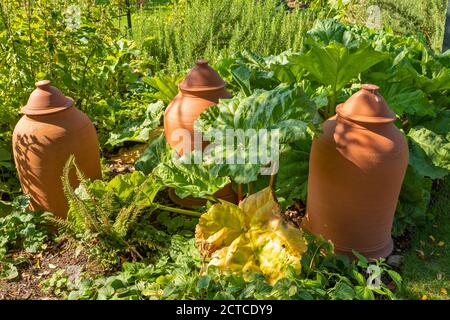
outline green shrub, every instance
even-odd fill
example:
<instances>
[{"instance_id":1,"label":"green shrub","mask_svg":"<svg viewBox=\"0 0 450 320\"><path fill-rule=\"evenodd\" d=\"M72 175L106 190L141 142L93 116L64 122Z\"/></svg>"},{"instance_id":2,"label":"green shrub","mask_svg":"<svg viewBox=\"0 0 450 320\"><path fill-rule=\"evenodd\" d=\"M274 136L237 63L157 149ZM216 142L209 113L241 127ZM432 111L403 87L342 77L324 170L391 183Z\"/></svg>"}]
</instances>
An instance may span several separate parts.
<instances>
[{"instance_id":1,"label":"green shrub","mask_svg":"<svg viewBox=\"0 0 450 320\"><path fill-rule=\"evenodd\" d=\"M444 30L444 18L446 10L447 0L400 0L396 1L388 0L365 0L363 1L352 1L352 3L346 11L345 15L348 21L354 23L365 23L367 16L367 8L372 5L377 5L381 8L382 22L383 26L390 28L396 32L404 35L408 35L422 33L426 38L434 50L440 50L442 45Z\"/></svg>"},{"instance_id":2,"label":"green shrub","mask_svg":"<svg viewBox=\"0 0 450 320\"><path fill-rule=\"evenodd\" d=\"M252 0L193 0L174 3L172 10L158 9L149 12L143 11L136 15L136 22L133 28L133 33L137 41L143 44L143 49L153 56L161 67L172 73L183 71L191 66L194 60L201 58L206 58L214 61L245 49L257 52L263 55L276 54L289 49L295 50L301 48L304 33L311 25L317 15L326 15L321 11L297 9L289 11L277 0L258 1Z\"/></svg>"},{"instance_id":3,"label":"green shrub","mask_svg":"<svg viewBox=\"0 0 450 320\"><path fill-rule=\"evenodd\" d=\"M74 98L76 107L80 108L87 113L97 127L102 146L107 139L111 129L119 130L121 125L144 113L148 102L153 102L154 98L145 94L136 82L139 75L148 70L144 56L140 54L133 42L121 37L114 23L112 10L115 6L98 4L90 0L81 1L41 0L24 2L9 0L0 1L0 46L2 54L0 64L0 199L9 200L12 193L17 193L19 189L12 161L11 138L12 131L20 115L19 110L27 101L36 81L44 79L48 79L65 94ZM80 7L80 26L70 26L67 12L71 4Z\"/></svg>"}]
</instances>

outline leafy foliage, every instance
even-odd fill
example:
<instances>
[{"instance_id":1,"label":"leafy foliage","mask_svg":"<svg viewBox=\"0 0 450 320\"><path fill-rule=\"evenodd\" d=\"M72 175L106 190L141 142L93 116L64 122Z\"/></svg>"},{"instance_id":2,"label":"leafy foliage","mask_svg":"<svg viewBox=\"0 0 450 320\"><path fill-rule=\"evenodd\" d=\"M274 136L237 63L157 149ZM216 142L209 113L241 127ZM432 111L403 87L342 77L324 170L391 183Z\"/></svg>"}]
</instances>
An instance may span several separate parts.
<instances>
[{"instance_id":1,"label":"leafy foliage","mask_svg":"<svg viewBox=\"0 0 450 320\"><path fill-rule=\"evenodd\" d=\"M428 204L429 206L432 185L432 181L428 178L421 175L410 165L407 170L401 191L395 217L393 229L393 234L399 235L404 234L405 231L412 226L417 227L425 224L430 217L427 214Z\"/></svg>"},{"instance_id":2,"label":"leafy foliage","mask_svg":"<svg viewBox=\"0 0 450 320\"><path fill-rule=\"evenodd\" d=\"M157 91L154 95L156 99L160 100L167 104L173 99L178 92L177 82L179 82L179 79L166 75L162 74L157 76L149 77L144 77L142 81L149 85Z\"/></svg>"},{"instance_id":3,"label":"leafy foliage","mask_svg":"<svg viewBox=\"0 0 450 320\"><path fill-rule=\"evenodd\" d=\"M47 282L45 287L50 290L58 290L61 296L70 299L124 299L128 300L147 299L226 299L281 299L285 300L350 299L372 300L383 296L389 299L395 299L394 293L383 283L378 288L367 284L365 275L369 264L363 257L351 263L347 257L332 254L333 244L308 235L308 249L303 255L301 262L303 272L299 274L287 268L286 276L273 284L269 284L261 273L249 273L245 280L240 274L224 274L218 268L210 266L205 273L200 275L201 258L196 248L195 239L177 235L171 238L168 250L162 252L155 263L149 264L140 262L124 263L121 271L111 276L93 278L86 274L77 279L70 281L63 275L59 275ZM382 274L391 279L396 286L401 287L401 277L381 260L377 264ZM68 288L61 292L60 288Z\"/></svg>"},{"instance_id":4,"label":"leafy foliage","mask_svg":"<svg viewBox=\"0 0 450 320\"><path fill-rule=\"evenodd\" d=\"M50 213L35 213L28 211L29 202L29 198L25 196L19 196L11 203L12 211L4 217L0 217L0 261L4 258L10 250L16 249L23 249L27 252L35 252L47 248L45 243L48 239L48 231L46 226L49 222Z\"/></svg>"},{"instance_id":5,"label":"leafy foliage","mask_svg":"<svg viewBox=\"0 0 450 320\"><path fill-rule=\"evenodd\" d=\"M96 126L102 147L111 148L105 144L111 130L119 132L142 116L148 104L156 100L153 94L155 90L141 81L140 77L148 72L149 61L144 53L138 50L135 44L121 36L113 18L116 14L109 5L90 1L43 0L19 2L11 0L5 0L0 3L0 41L2 49L2 57L0 65L0 196L4 199L11 200L20 189L12 163L11 133L19 117L19 110L26 102L35 82L44 79L48 79L65 94L74 98L75 106L87 113ZM80 25L72 27L69 22L68 9L72 4L80 8Z\"/></svg>"},{"instance_id":6,"label":"leafy foliage","mask_svg":"<svg viewBox=\"0 0 450 320\"><path fill-rule=\"evenodd\" d=\"M155 10L149 14L144 11L137 18L140 27L133 31L137 40L141 42L146 52L155 59L159 67L166 70L171 74L182 72L191 67L193 60L203 57L207 57L214 61L246 49L258 52L264 55L281 53L289 48L300 49L303 39L303 34L310 26L316 17L328 15L325 10L307 10L300 9L289 11L277 0L267 0L263 2L242 0L193 0L189 1L174 1L172 6L164 10Z\"/></svg>"},{"instance_id":7,"label":"leafy foliage","mask_svg":"<svg viewBox=\"0 0 450 320\"><path fill-rule=\"evenodd\" d=\"M127 122L124 128L119 132L111 132L108 141L105 143L115 146L121 144L126 141L143 142L147 142L151 137L152 133L156 128L160 126L163 113L164 113L165 107L161 100L159 101L148 105L147 109L145 113L145 117L143 121L137 121Z\"/></svg>"},{"instance_id":8,"label":"leafy foliage","mask_svg":"<svg viewBox=\"0 0 450 320\"><path fill-rule=\"evenodd\" d=\"M65 235L75 240L103 265L120 272L105 277L88 274L72 281L60 270L43 285L55 294L72 299L373 299L383 296L392 299L396 297L384 282L379 288L368 285L365 277L369 264L361 255L355 263L333 253L333 244L305 234L281 221L278 215L281 210L266 185L271 185L283 210L297 199L306 200L310 143L321 121L334 113L335 106L356 91L363 82L377 83L398 118L397 124L407 137L410 150L410 162L400 196L393 233L399 235L432 219L427 212L433 180L443 178L449 173L450 55L434 53L422 37L398 37L389 32L344 25L335 20L318 20L310 31L306 31L317 16L326 16L335 11L314 10L322 1L311 4L311 9L287 11L274 0L264 2L236 0L218 1L182 1L160 15L153 14L146 25L152 30L139 51L135 43L119 36L109 6L99 3L55 0L26 2L7 0L0 3L0 42L4 54L0 66L0 198L8 200L18 191L11 154L11 131L18 117L18 107L24 104L36 80L48 78L65 93L75 98L77 106L87 113L96 125L102 147L109 150L128 143L149 143L149 147L135 165L140 172L119 175L107 182L86 180L71 158L64 171L63 181L70 208L68 221L55 220ZM257 164L210 164L210 157L194 165L195 152L177 160L172 158L163 135L157 130L165 106L177 92L178 75L165 74L183 71L192 64L193 57L210 57L236 97L222 101L202 114L197 128L210 138L210 156L221 155L225 149L213 133L229 130L266 129L269 134L279 133L281 143L278 177L261 177L259 173L270 161ZM10 259L9 250L24 249L31 252L45 249L47 214L29 214L23 199L19 198L12 213L0 219L0 278L17 278L19 260ZM165 186L174 187L179 197L194 196L216 201L211 195L230 182L230 178L239 184L247 183L248 197L238 206L222 202L214 204L200 219L197 232L201 253L212 259L207 267L193 237L198 218L175 216L170 212L187 213L156 202L158 192ZM64 11L69 3L82 6L80 28L69 28ZM375 263L398 289L401 285L401 278L381 260ZM242 148L230 156L249 158L252 142L245 137ZM80 186L74 190L68 181L71 170L78 176ZM1 200L1 209L10 205ZM243 49L255 50L264 56Z\"/></svg>"},{"instance_id":9,"label":"leafy foliage","mask_svg":"<svg viewBox=\"0 0 450 320\"><path fill-rule=\"evenodd\" d=\"M5 216L0 218L0 279L12 280L18 276L16 265L22 262L19 258L10 257L10 252L14 250L24 250L25 252L34 253L46 249L49 238L49 231L47 228L50 221L51 214L46 212L42 213L34 213L27 210L30 203L28 196L18 196L11 204L11 211Z\"/></svg>"},{"instance_id":10,"label":"leafy foliage","mask_svg":"<svg viewBox=\"0 0 450 320\"><path fill-rule=\"evenodd\" d=\"M300 86L315 104L323 118L333 115L336 104L344 101L361 86L354 81L377 83L381 88L381 92L398 117L397 124L407 137L410 151L410 162L409 176L405 179L397 212L394 234L399 235L433 217L426 215L428 204L426 195L430 189L429 178L434 179L442 178L448 174L448 161L450 157L448 153L449 111L448 83L445 79L450 74L448 54L434 53L421 38L399 37L387 32L378 32L361 27L346 26L334 20L318 20L312 30L307 33L307 39L299 52L286 52L277 56L262 58L255 54L245 53L219 63L219 70L233 86L247 95L261 88L267 90L285 84ZM291 204L293 198L305 200L306 188L301 187L307 180L302 173L307 171L298 172L299 182L289 197L287 205ZM294 154L286 152L281 156L280 175L291 166L289 159L294 159ZM291 168L307 168L308 155L304 154ZM244 112L236 112L236 108L221 109L221 113L232 113L225 118L233 120L233 115L240 117ZM283 186L282 180L277 179L276 190L282 201L288 193L280 192L278 188ZM248 167L240 166L254 180L256 174ZM222 117L216 112L208 122L213 126L219 126L212 119ZM308 144L308 139L297 139L294 144L301 145ZM314 125L321 118L316 116L307 120ZM201 115L201 122L211 111L210 110ZM417 188L414 196L408 191ZM342 67L351 62L353 67ZM417 184L407 185L415 180ZM280 153L287 149L282 147ZM305 153L310 153L306 147Z\"/></svg>"},{"instance_id":11,"label":"leafy foliage","mask_svg":"<svg viewBox=\"0 0 450 320\"><path fill-rule=\"evenodd\" d=\"M179 197L184 198L188 196L192 196L198 198L204 198L212 195L230 182L229 177L219 177L211 175L210 170L211 172L210 166L202 161L200 152L195 151L184 155L178 159L174 156L170 157L170 159L161 163L155 168L153 172L157 180L163 185L173 188Z\"/></svg>"},{"instance_id":12,"label":"leafy foliage","mask_svg":"<svg viewBox=\"0 0 450 320\"><path fill-rule=\"evenodd\" d=\"M345 45L338 42L333 42L325 46L317 43L311 38L308 43L312 48L306 54L293 58L293 63L298 64L308 71L313 78L320 83L330 88L331 94L331 107L335 108L336 94L348 84L353 79L357 77L360 73L365 71L374 65L387 58L386 54L378 52L371 48L370 44L366 44L358 46L355 52L351 52Z\"/></svg>"},{"instance_id":13,"label":"leafy foliage","mask_svg":"<svg viewBox=\"0 0 450 320\"><path fill-rule=\"evenodd\" d=\"M68 160L63 172L63 182L64 190L70 206L67 222L58 220L54 221L60 226L64 233L80 241L91 254L98 257L101 263L107 266L116 264L121 255L130 255L134 259L143 257L139 251L150 251L158 248L165 239L158 239L157 232L149 223L145 223L155 209L150 207L161 186L152 179L139 172L135 172L131 174L118 176L107 183L98 180L91 182L86 180L76 165L73 155ZM81 185L75 190L71 187L69 180L69 173L74 168ZM142 222L138 224L138 220L142 218Z\"/></svg>"},{"instance_id":14,"label":"leafy foliage","mask_svg":"<svg viewBox=\"0 0 450 320\"><path fill-rule=\"evenodd\" d=\"M438 167L443 169L450 170L450 130L444 135L434 132L427 128L423 127L410 128L408 135L425 153L429 158L434 166Z\"/></svg>"},{"instance_id":15,"label":"leafy foliage","mask_svg":"<svg viewBox=\"0 0 450 320\"><path fill-rule=\"evenodd\" d=\"M135 163L135 168L147 174L151 173L156 166L161 163L169 160L171 155L170 147L167 142L163 133L158 137L151 141L147 148L144 151L139 158Z\"/></svg>"},{"instance_id":16,"label":"leafy foliage","mask_svg":"<svg viewBox=\"0 0 450 320\"><path fill-rule=\"evenodd\" d=\"M334 20L318 20L313 29L307 33L307 39L299 52L288 51L276 56L263 57L247 51L218 62L216 66L223 77L229 82L232 89L239 92L234 98L220 101L218 105L202 113L196 127L211 142L207 154L212 159L226 156L242 160L242 164L214 163L209 168L211 176L229 177L237 183L256 183L251 189L260 190L271 183L284 209L290 206L295 199L306 200L309 145L320 121L333 114L336 104L343 101L360 88L359 82L377 83L388 103L398 116L397 124L407 137L410 151L410 165L409 174L404 182L397 211L394 234L399 235L432 217L426 215L428 204L424 195L429 194L429 178L434 179L442 178L448 174L448 140L449 98L446 77L450 68L448 56L434 53L422 39L395 36L387 32L377 32L360 27L346 26ZM250 147L255 143L248 137L234 138L242 143L229 154L225 144L218 132L224 133L227 129L238 130L255 129L280 130L280 167L275 184L259 174L268 162L255 164L248 161L251 155L259 153ZM421 191L409 192L415 185L406 185L415 180ZM345 67L350 61L353 67Z\"/></svg>"},{"instance_id":17,"label":"leafy foliage","mask_svg":"<svg viewBox=\"0 0 450 320\"><path fill-rule=\"evenodd\" d=\"M280 153L280 167L276 179L274 190L278 201L283 209L290 207L296 199L299 200L306 201L309 164L310 139L306 140L289 145Z\"/></svg>"}]
</instances>

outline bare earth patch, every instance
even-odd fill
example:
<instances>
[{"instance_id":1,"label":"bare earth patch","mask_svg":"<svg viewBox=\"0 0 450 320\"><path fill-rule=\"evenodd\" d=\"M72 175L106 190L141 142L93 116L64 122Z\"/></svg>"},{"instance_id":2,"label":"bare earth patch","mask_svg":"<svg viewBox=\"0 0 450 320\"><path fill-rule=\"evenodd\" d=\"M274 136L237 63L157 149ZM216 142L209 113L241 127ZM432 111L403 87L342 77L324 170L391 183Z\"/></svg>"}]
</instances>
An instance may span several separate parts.
<instances>
[{"instance_id":1,"label":"bare earth patch","mask_svg":"<svg viewBox=\"0 0 450 320\"><path fill-rule=\"evenodd\" d=\"M19 271L19 275L16 279L10 280L0 280L0 300L4 299L9 300L55 300L58 298L50 293L44 292L41 288L40 283L51 276L54 272L60 269L64 269L69 276L74 278L78 277L80 273L86 271L89 264L86 255L82 252L76 257L75 249L67 245L67 243L58 243L52 242L46 251L35 254L20 252L14 254L14 258L22 257L26 258L26 262L18 266Z\"/></svg>"}]
</instances>

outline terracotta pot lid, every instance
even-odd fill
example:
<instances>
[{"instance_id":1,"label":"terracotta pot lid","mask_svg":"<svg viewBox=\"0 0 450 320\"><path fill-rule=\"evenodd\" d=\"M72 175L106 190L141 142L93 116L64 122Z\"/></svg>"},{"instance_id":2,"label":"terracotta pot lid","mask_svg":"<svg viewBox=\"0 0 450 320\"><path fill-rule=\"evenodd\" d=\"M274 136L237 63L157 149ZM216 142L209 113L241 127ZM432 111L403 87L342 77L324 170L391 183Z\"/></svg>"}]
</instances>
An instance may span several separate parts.
<instances>
[{"instance_id":1,"label":"terracotta pot lid","mask_svg":"<svg viewBox=\"0 0 450 320\"><path fill-rule=\"evenodd\" d=\"M379 87L372 84L363 84L361 90L353 95L344 103L337 106L336 111L338 115L346 119L358 122L369 123L388 123L396 121L396 114L390 110L389 107L384 99L379 93Z\"/></svg>"},{"instance_id":2,"label":"terracotta pot lid","mask_svg":"<svg viewBox=\"0 0 450 320\"><path fill-rule=\"evenodd\" d=\"M181 90L194 92L201 91L208 91L220 89L225 87L226 83L219 75L214 69L209 66L208 61L204 59L200 59L195 62L196 66L189 71L183 81L178 85Z\"/></svg>"},{"instance_id":3,"label":"terracotta pot lid","mask_svg":"<svg viewBox=\"0 0 450 320\"><path fill-rule=\"evenodd\" d=\"M64 96L60 90L55 87L50 85L51 84L49 80L42 80L35 84L36 88L31 94L26 105L21 108L21 112L26 115L44 115L58 112L67 109L73 105L73 99L69 97Z\"/></svg>"}]
</instances>

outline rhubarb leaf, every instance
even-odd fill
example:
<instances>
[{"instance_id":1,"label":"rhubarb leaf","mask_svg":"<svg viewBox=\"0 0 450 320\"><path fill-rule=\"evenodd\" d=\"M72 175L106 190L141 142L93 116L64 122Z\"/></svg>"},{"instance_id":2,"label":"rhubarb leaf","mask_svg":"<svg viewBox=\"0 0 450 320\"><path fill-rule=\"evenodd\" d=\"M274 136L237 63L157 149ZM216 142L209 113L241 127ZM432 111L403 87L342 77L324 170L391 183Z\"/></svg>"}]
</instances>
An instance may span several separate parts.
<instances>
[{"instance_id":1,"label":"rhubarb leaf","mask_svg":"<svg viewBox=\"0 0 450 320\"><path fill-rule=\"evenodd\" d=\"M163 185L174 188L175 192L180 198L184 198L188 196L192 196L196 198L203 198L212 195L230 183L229 177L218 177L211 172L211 166L207 164L203 161L201 152L194 151L179 158L172 157L168 160L159 164L153 171L153 176Z\"/></svg>"},{"instance_id":2,"label":"rhubarb leaf","mask_svg":"<svg viewBox=\"0 0 450 320\"><path fill-rule=\"evenodd\" d=\"M271 188L266 188L244 199L238 206L224 201L211 207L208 212L202 215L196 229L196 240L200 251L205 258L209 260L209 265L218 267L225 272L243 273L245 278L251 271L262 273L270 283L274 283L285 276L289 267L299 273L301 269L301 256L306 250L306 243L301 230L285 223L281 216L281 210L274 197Z\"/></svg>"}]
</instances>

